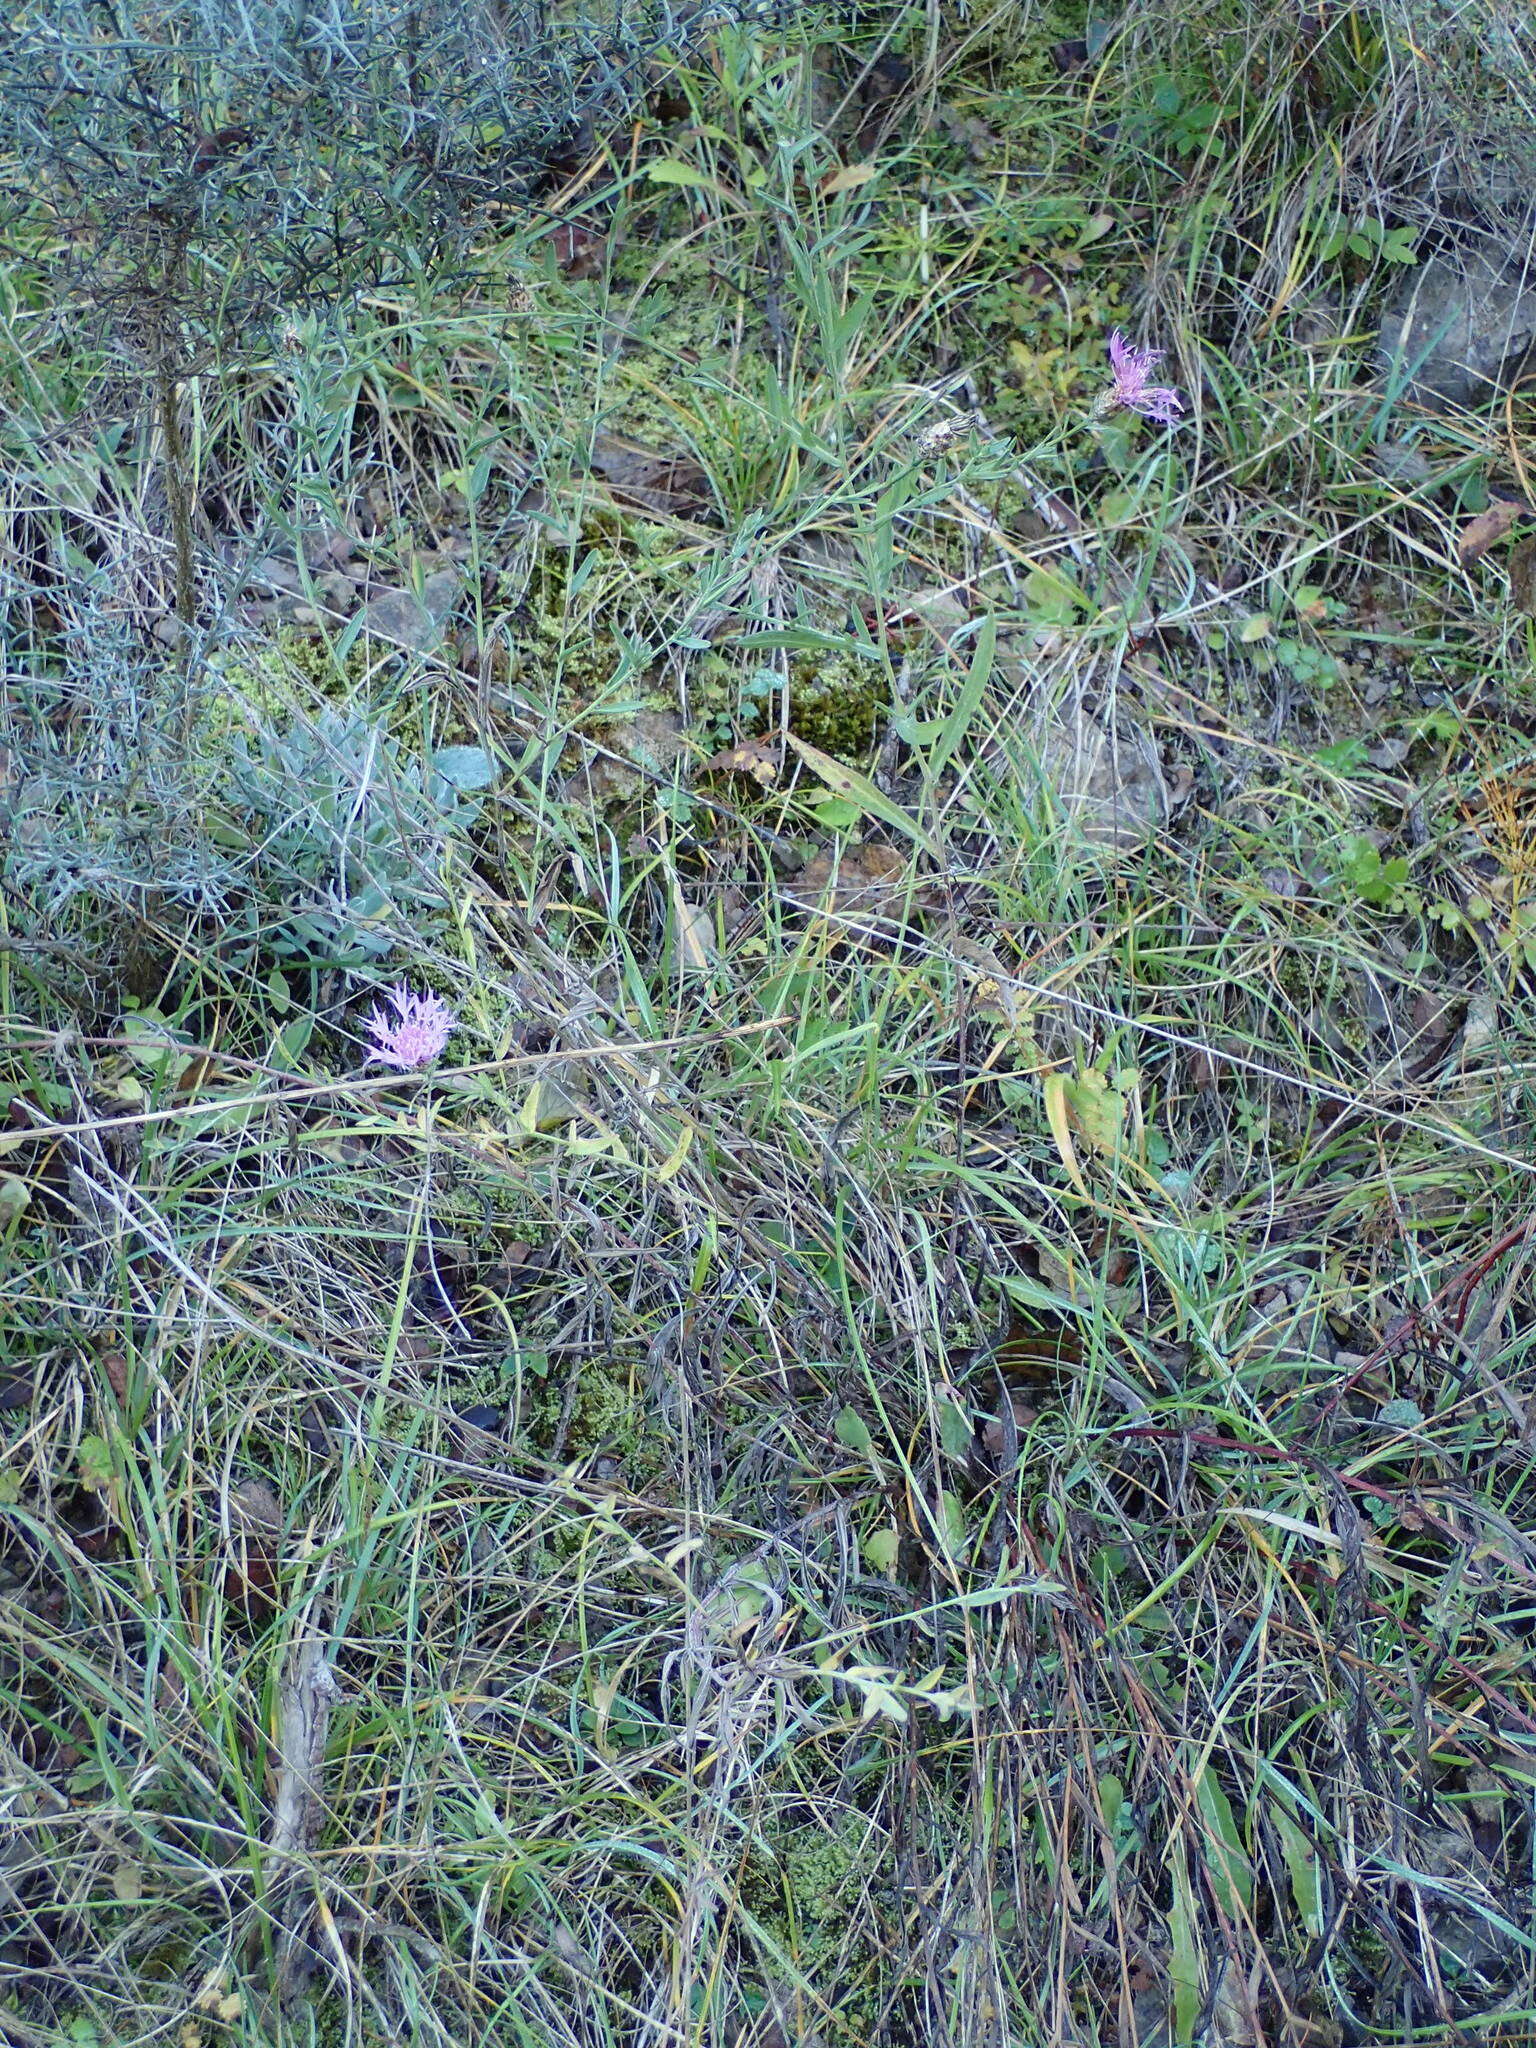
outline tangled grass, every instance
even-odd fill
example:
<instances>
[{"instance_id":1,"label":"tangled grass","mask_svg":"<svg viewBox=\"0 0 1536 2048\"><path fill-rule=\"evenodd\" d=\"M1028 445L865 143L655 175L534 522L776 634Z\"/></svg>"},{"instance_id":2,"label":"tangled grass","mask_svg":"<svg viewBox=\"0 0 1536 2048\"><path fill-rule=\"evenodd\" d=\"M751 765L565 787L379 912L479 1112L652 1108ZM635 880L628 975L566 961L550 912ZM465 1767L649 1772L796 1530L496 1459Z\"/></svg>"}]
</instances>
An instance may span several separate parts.
<instances>
[{"instance_id":1,"label":"tangled grass","mask_svg":"<svg viewBox=\"0 0 1536 2048\"><path fill-rule=\"evenodd\" d=\"M1417 415L1372 370L1373 323L1435 196L1411 181L1459 34L1466 135L1528 87L1521 16L1454 17L1434 50L1395 2L1306 18L1260 7L1133 8L1113 34L1074 8L721 28L478 252L474 293L430 278L295 318L296 337L177 381L202 654L184 659L166 436L48 315L46 243L6 259L1 1183L0 2036L26 2042L687 2044L1335 2044L1532 2038L1531 1281L1530 635L1494 551L1457 554L1464 523L1523 476L1528 418ZM1167 347L1193 416L1175 435L1091 415L1114 325ZM367 1011L401 977L450 1003L458 1032L421 1075L368 1068ZM281 559L291 581L253 606L252 570Z\"/></svg>"}]
</instances>

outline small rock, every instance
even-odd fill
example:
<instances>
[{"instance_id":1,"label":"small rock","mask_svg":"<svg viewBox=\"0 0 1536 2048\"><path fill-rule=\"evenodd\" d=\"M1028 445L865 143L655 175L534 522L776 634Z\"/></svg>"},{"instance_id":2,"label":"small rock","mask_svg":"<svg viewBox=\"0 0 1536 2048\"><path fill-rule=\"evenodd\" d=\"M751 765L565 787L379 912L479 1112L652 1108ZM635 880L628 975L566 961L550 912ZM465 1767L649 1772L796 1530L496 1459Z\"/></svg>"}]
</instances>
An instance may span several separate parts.
<instances>
[{"instance_id":1,"label":"small rock","mask_svg":"<svg viewBox=\"0 0 1536 2048\"><path fill-rule=\"evenodd\" d=\"M507 1418L503 1409L489 1404L476 1404L458 1411L457 1420L466 1428L494 1435L503 1432Z\"/></svg>"},{"instance_id":2,"label":"small rock","mask_svg":"<svg viewBox=\"0 0 1536 2048\"><path fill-rule=\"evenodd\" d=\"M359 594L356 582L342 570L334 569L319 576L315 588L332 612L346 616L355 608Z\"/></svg>"},{"instance_id":3,"label":"small rock","mask_svg":"<svg viewBox=\"0 0 1536 2048\"><path fill-rule=\"evenodd\" d=\"M1406 377L1401 397L1435 410L1483 403L1506 387L1536 343L1536 282L1517 258L1496 258L1480 249L1465 248L1432 257L1406 281L1403 291L1381 325L1378 350L1388 373Z\"/></svg>"},{"instance_id":4,"label":"small rock","mask_svg":"<svg viewBox=\"0 0 1536 2048\"><path fill-rule=\"evenodd\" d=\"M570 778L565 790L567 798L600 804L616 798L627 798L637 792L649 778L665 773L688 752L688 742L681 718L675 712L642 710L627 722L608 728L602 735L603 753Z\"/></svg>"},{"instance_id":5,"label":"small rock","mask_svg":"<svg viewBox=\"0 0 1536 2048\"><path fill-rule=\"evenodd\" d=\"M1129 852L1142 845L1167 817L1169 796L1156 750L1148 736L1129 724L1111 731L1083 711L1059 715L1047 729L1039 745L1040 774L1088 843L1112 854Z\"/></svg>"},{"instance_id":6,"label":"small rock","mask_svg":"<svg viewBox=\"0 0 1536 2048\"><path fill-rule=\"evenodd\" d=\"M1408 487L1431 481L1435 473L1433 465L1419 450L1405 443L1385 440L1375 451L1374 466L1380 476Z\"/></svg>"},{"instance_id":7,"label":"small rock","mask_svg":"<svg viewBox=\"0 0 1536 2048\"><path fill-rule=\"evenodd\" d=\"M255 561L246 572L244 585L245 589L297 596L302 595L304 586L297 564L291 559L274 554Z\"/></svg>"},{"instance_id":8,"label":"small rock","mask_svg":"<svg viewBox=\"0 0 1536 2048\"><path fill-rule=\"evenodd\" d=\"M326 526L322 528L309 544L309 559L317 568L327 565L339 567L353 557L357 548L357 538L345 529Z\"/></svg>"},{"instance_id":9,"label":"small rock","mask_svg":"<svg viewBox=\"0 0 1536 2048\"><path fill-rule=\"evenodd\" d=\"M370 597L363 609L364 632L410 652L431 653L442 641L449 618L464 587L458 572L444 569L425 578L419 596L409 588L387 588Z\"/></svg>"},{"instance_id":10,"label":"small rock","mask_svg":"<svg viewBox=\"0 0 1536 2048\"><path fill-rule=\"evenodd\" d=\"M1497 998L1485 991L1474 996L1469 1004L1463 1029L1460 1051L1464 1059L1480 1054L1497 1036L1499 1019Z\"/></svg>"}]
</instances>

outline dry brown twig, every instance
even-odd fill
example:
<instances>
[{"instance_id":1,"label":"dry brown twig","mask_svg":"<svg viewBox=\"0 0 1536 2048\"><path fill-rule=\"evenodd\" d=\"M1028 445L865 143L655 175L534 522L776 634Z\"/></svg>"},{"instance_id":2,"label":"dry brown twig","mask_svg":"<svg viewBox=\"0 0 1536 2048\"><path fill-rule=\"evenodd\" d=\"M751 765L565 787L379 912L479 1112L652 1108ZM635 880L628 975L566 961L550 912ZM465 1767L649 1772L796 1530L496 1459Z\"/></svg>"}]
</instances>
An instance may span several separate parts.
<instances>
[{"instance_id":1,"label":"dry brown twig","mask_svg":"<svg viewBox=\"0 0 1536 2048\"><path fill-rule=\"evenodd\" d=\"M309 1971L311 1954L309 1932L317 1901L312 1888L305 1897L300 1893L326 1809L322 1787L332 1704L340 1694L331 1662L332 1636L324 1618L323 1587L317 1587L307 1602L292 1641L280 1691L278 1741L279 1769L266 1857L270 1886L267 1910L279 1930L276 1977L279 1999L285 2006L303 1994Z\"/></svg>"}]
</instances>

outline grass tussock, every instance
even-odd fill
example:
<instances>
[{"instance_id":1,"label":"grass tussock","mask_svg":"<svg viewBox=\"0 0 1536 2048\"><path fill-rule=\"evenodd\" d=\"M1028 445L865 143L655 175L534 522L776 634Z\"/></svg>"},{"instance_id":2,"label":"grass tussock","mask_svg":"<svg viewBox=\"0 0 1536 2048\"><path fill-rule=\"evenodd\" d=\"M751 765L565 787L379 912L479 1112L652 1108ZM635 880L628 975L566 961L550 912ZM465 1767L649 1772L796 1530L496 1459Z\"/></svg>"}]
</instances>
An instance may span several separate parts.
<instances>
[{"instance_id":1,"label":"grass tussock","mask_svg":"<svg viewBox=\"0 0 1536 2048\"><path fill-rule=\"evenodd\" d=\"M1402 276L1463 236L1516 233L1495 202L1533 80L1524 11L1389 1L1309 13L1232 0L1106 14L1065 3L719 23L626 78L452 263L389 266L244 325L161 326L157 384L131 322L60 317L70 209L18 151L0 287L0 1439L0 2039L29 2043L332 2044L1309 2048L1534 2037L1532 1542L1533 646L1519 520L1532 439L1524 387L1482 413L1419 407L1374 340ZM447 1003L454 1035L421 1072L370 1062L369 1015L395 985ZM1160 347L1187 409L1172 430L1103 403L1111 331Z\"/></svg>"}]
</instances>

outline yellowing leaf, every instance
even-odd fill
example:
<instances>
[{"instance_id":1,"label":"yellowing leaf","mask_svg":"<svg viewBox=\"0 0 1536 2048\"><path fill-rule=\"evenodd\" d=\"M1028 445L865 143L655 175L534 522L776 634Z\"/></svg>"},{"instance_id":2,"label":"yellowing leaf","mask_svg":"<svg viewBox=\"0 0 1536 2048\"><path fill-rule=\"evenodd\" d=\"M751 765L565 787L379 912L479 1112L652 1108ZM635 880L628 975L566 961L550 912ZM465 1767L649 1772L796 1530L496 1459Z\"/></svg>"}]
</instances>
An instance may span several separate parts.
<instances>
[{"instance_id":1,"label":"yellowing leaf","mask_svg":"<svg viewBox=\"0 0 1536 2048\"><path fill-rule=\"evenodd\" d=\"M878 173L878 165L868 162L845 165L828 173L820 180L818 189L824 195L831 195L859 188L873 180Z\"/></svg>"},{"instance_id":2,"label":"yellowing leaf","mask_svg":"<svg viewBox=\"0 0 1536 2048\"><path fill-rule=\"evenodd\" d=\"M1042 1090L1048 1125L1067 1173L1074 1184L1086 1198L1089 1192L1075 1150L1066 1093L1068 1077L1059 1071L1042 1076Z\"/></svg>"},{"instance_id":3,"label":"yellowing leaf","mask_svg":"<svg viewBox=\"0 0 1536 2048\"><path fill-rule=\"evenodd\" d=\"M661 159L646 166L645 175L652 183L680 186L696 186L713 187L715 182L709 175L697 166L676 159Z\"/></svg>"},{"instance_id":4,"label":"yellowing leaf","mask_svg":"<svg viewBox=\"0 0 1536 2048\"><path fill-rule=\"evenodd\" d=\"M682 1167L691 1148L697 1127L690 1122L684 1124L674 1148L658 1171L656 1177L658 1183L665 1184L674 1179Z\"/></svg>"},{"instance_id":5,"label":"yellowing leaf","mask_svg":"<svg viewBox=\"0 0 1536 2048\"><path fill-rule=\"evenodd\" d=\"M1110 1153L1116 1149L1123 1121L1124 1100L1110 1088L1106 1076L1091 1068L1065 1081L1064 1094L1069 1116L1074 1127L1096 1151Z\"/></svg>"},{"instance_id":6,"label":"yellowing leaf","mask_svg":"<svg viewBox=\"0 0 1536 2048\"><path fill-rule=\"evenodd\" d=\"M929 836L909 813L878 789L869 779L790 732L785 737L808 767L834 794L854 805L863 816L878 820L907 837L937 860L939 852Z\"/></svg>"},{"instance_id":7,"label":"yellowing leaf","mask_svg":"<svg viewBox=\"0 0 1536 2048\"><path fill-rule=\"evenodd\" d=\"M1064 1091L1068 1113L1077 1132L1098 1152L1113 1155L1120 1149L1123 1138L1127 1107L1126 1096L1096 1069L1089 1068L1077 1076L1066 1080Z\"/></svg>"},{"instance_id":8,"label":"yellowing leaf","mask_svg":"<svg viewBox=\"0 0 1536 2048\"><path fill-rule=\"evenodd\" d=\"M725 203L744 212L749 211L741 195L698 167L679 160L662 159L646 166L646 176L652 183L682 187L689 187L707 191Z\"/></svg>"}]
</instances>

